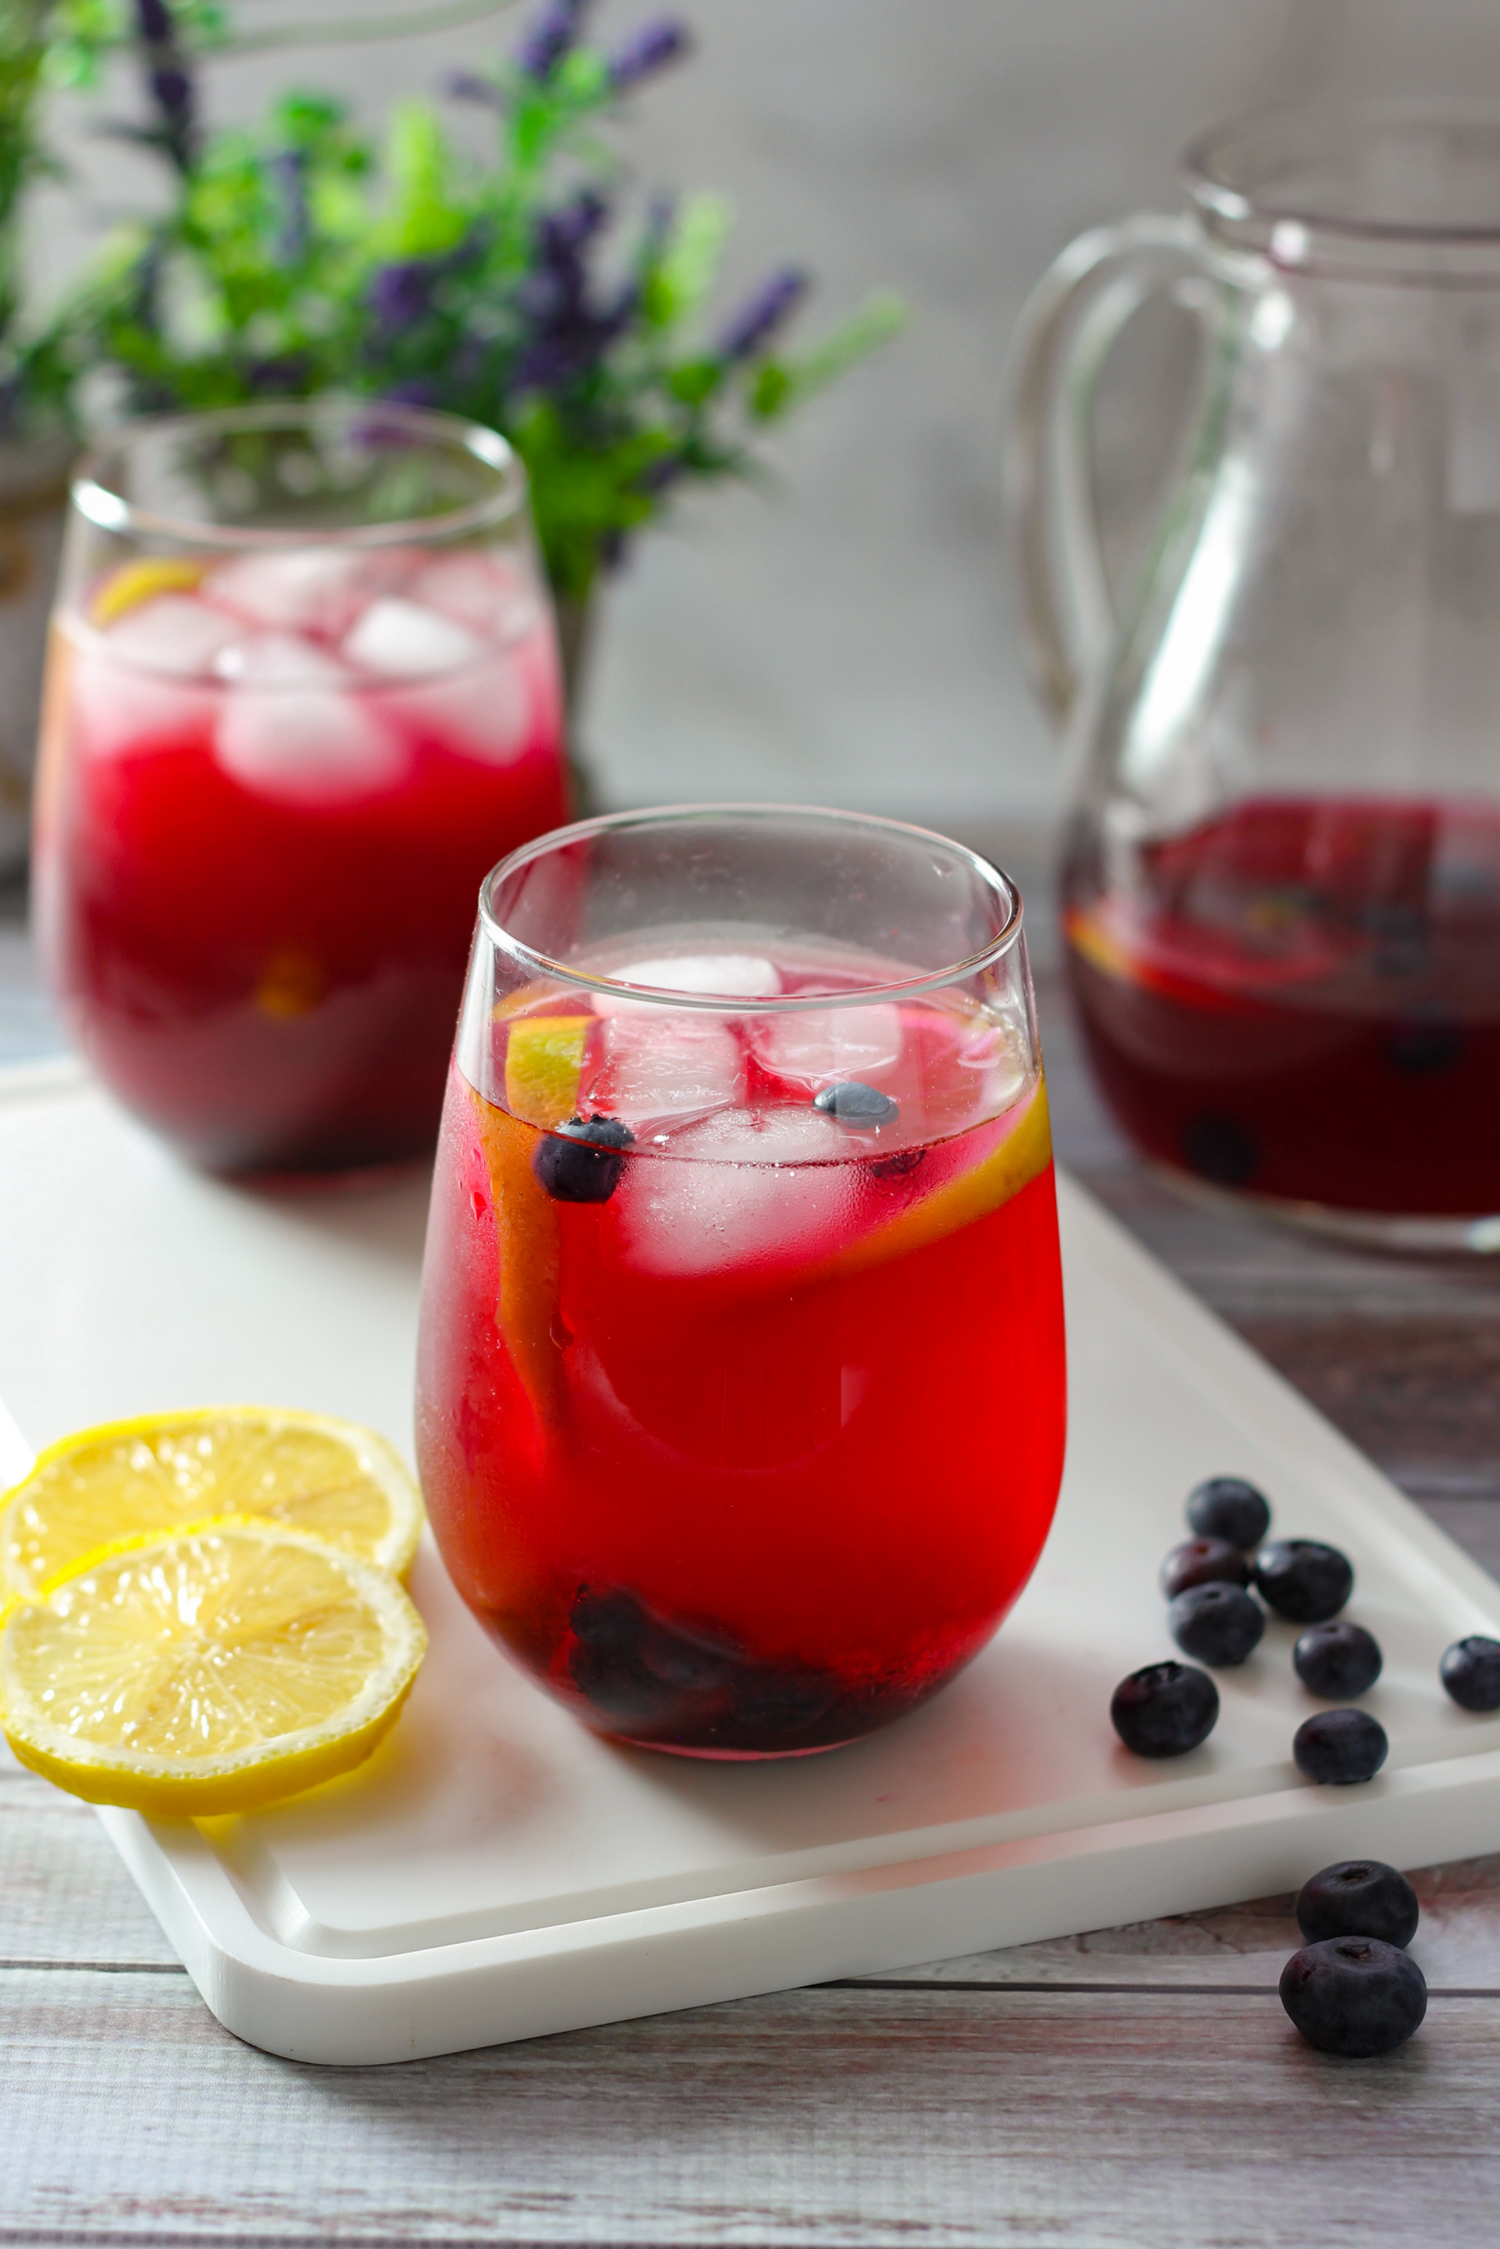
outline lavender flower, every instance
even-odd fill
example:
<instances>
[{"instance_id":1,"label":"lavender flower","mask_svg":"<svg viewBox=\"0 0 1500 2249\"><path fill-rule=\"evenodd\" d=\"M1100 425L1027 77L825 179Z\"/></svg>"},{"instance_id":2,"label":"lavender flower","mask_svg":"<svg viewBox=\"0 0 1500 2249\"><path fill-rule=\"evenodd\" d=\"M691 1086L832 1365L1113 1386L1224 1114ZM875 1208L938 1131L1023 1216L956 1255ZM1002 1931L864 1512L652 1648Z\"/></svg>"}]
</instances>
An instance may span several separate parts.
<instances>
[{"instance_id":1,"label":"lavender flower","mask_svg":"<svg viewBox=\"0 0 1500 2249\"><path fill-rule=\"evenodd\" d=\"M577 42L591 0L552 0L530 26L515 57L523 74L540 83L547 81L561 61Z\"/></svg>"},{"instance_id":2,"label":"lavender flower","mask_svg":"<svg viewBox=\"0 0 1500 2249\"><path fill-rule=\"evenodd\" d=\"M420 408L434 408L441 403L437 384L433 381L421 378L412 378L392 385L381 393L382 398L389 403Z\"/></svg>"},{"instance_id":3,"label":"lavender flower","mask_svg":"<svg viewBox=\"0 0 1500 2249\"><path fill-rule=\"evenodd\" d=\"M178 43L176 27L165 0L135 0L137 35L146 57L148 86L160 119L154 135L180 173L190 173L196 156L196 127L194 86Z\"/></svg>"},{"instance_id":4,"label":"lavender flower","mask_svg":"<svg viewBox=\"0 0 1500 2249\"><path fill-rule=\"evenodd\" d=\"M395 334L423 319L431 309L433 288L443 269L442 262L434 260L395 261L380 268L373 277L368 294L369 308L378 327L387 334Z\"/></svg>"},{"instance_id":5,"label":"lavender flower","mask_svg":"<svg viewBox=\"0 0 1500 2249\"><path fill-rule=\"evenodd\" d=\"M617 93L630 89L665 66L687 54L691 44L687 28L673 19L662 19L640 26L608 64L610 88Z\"/></svg>"},{"instance_id":6,"label":"lavender flower","mask_svg":"<svg viewBox=\"0 0 1500 2249\"><path fill-rule=\"evenodd\" d=\"M751 358L760 351L788 318L809 287L809 276L799 269L786 268L769 278L747 301L724 329L715 348L718 357L730 364Z\"/></svg>"},{"instance_id":7,"label":"lavender flower","mask_svg":"<svg viewBox=\"0 0 1500 2249\"><path fill-rule=\"evenodd\" d=\"M518 293L519 308L530 332L511 376L517 391L558 391L591 368L634 317L640 301L637 283L627 282L611 304L601 308L589 304L585 255L588 244L607 222L610 208L600 195L587 189L566 206L542 216L536 229L536 263Z\"/></svg>"},{"instance_id":8,"label":"lavender flower","mask_svg":"<svg viewBox=\"0 0 1500 2249\"><path fill-rule=\"evenodd\" d=\"M458 71L449 74L443 83L443 90L450 99L466 101L494 110L503 109L503 98L498 87L475 72Z\"/></svg>"}]
</instances>

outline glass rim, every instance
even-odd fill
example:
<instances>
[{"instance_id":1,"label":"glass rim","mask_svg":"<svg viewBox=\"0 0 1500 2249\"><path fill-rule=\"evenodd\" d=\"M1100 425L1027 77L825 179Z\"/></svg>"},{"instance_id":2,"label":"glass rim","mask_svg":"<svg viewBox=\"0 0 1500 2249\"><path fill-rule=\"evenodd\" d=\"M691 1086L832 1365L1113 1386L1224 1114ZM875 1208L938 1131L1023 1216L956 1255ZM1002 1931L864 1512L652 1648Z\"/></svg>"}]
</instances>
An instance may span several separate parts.
<instances>
[{"instance_id":1,"label":"glass rim","mask_svg":"<svg viewBox=\"0 0 1500 2249\"><path fill-rule=\"evenodd\" d=\"M253 552L303 546L375 548L437 538L451 540L507 522L524 509L527 492L525 469L507 439L486 425L440 411L376 399L328 395L306 400L283 400L197 412L144 416L126 421L86 452L70 478L70 500L79 513L100 528L118 535L137 535L230 552ZM106 482L108 463L120 460L142 441L178 430L247 432L355 421L380 423L450 451L465 452L500 476L496 492L457 509L385 523L318 527L226 525L209 520L167 514L126 499Z\"/></svg>"},{"instance_id":2,"label":"glass rim","mask_svg":"<svg viewBox=\"0 0 1500 2249\"><path fill-rule=\"evenodd\" d=\"M768 1015L864 1006L915 998L962 982L1006 957L1021 940L1024 912L1021 894L1013 880L980 853L934 831L879 815L846 812L832 807L757 801L691 803L634 809L597 816L554 829L515 850L488 872L479 891L479 925L502 953L533 972L584 992L618 995L643 1004L721 1014ZM838 993L799 996L698 993L633 984L557 962L508 932L494 905L493 894L502 882L552 852L601 834L651 826L684 827L713 820L753 823L788 819L937 846L972 873L1005 906L1000 928L976 954L924 975Z\"/></svg>"},{"instance_id":3,"label":"glass rim","mask_svg":"<svg viewBox=\"0 0 1500 2249\"><path fill-rule=\"evenodd\" d=\"M1268 108L1219 123L1194 138L1182 153L1181 172L1192 205L1209 233L1239 248L1268 252L1276 267L1348 269L1367 278L1494 282L1500 275L1500 100L1433 95L1333 99ZM1494 215L1474 219L1400 208L1400 191L1366 215L1350 211L1329 184L1284 184L1288 174L1306 173L1319 155L1331 158L1358 143L1465 135L1491 143L1495 173Z\"/></svg>"}]
</instances>

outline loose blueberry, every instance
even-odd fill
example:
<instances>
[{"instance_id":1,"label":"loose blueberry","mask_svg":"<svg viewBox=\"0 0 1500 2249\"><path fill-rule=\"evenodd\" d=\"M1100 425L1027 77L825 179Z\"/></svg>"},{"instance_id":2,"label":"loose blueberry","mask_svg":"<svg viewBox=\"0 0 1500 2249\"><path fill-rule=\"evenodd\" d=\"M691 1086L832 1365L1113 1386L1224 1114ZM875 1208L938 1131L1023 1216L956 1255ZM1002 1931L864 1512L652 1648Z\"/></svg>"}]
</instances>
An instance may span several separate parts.
<instances>
[{"instance_id":1,"label":"loose blueberry","mask_svg":"<svg viewBox=\"0 0 1500 2249\"><path fill-rule=\"evenodd\" d=\"M1212 1730L1220 1710L1217 1688L1204 1671L1169 1660L1140 1669L1123 1680L1115 1690L1110 1707L1111 1720L1124 1746L1140 1756L1160 1758L1184 1754L1200 1745Z\"/></svg>"},{"instance_id":2,"label":"loose blueberry","mask_svg":"<svg viewBox=\"0 0 1500 2249\"><path fill-rule=\"evenodd\" d=\"M813 1106L842 1123L861 1130L872 1130L895 1121L900 1107L892 1097L861 1081L842 1081L823 1088L815 1097Z\"/></svg>"},{"instance_id":3,"label":"loose blueberry","mask_svg":"<svg viewBox=\"0 0 1500 2249\"><path fill-rule=\"evenodd\" d=\"M619 1182L625 1159L623 1152L633 1144L633 1134L624 1123L613 1117L598 1115L586 1120L579 1116L557 1126L540 1141L533 1160L534 1173L548 1194L556 1200L577 1203L603 1203L609 1200Z\"/></svg>"},{"instance_id":4,"label":"loose blueberry","mask_svg":"<svg viewBox=\"0 0 1500 2249\"><path fill-rule=\"evenodd\" d=\"M1175 1546L1168 1554L1160 1568L1159 1581L1163 1593L1169 1602L1189 1588L1212 1582L1223 1582L1243 1587L1250 1583L1253 1568L1240 1549L1217 1537L1199 1537Z\"/></svg>"},{"instance_id":5,"label":"loose blueberry","mask_svg":"<svg viewBox=\"0 0 1500 2249\"><path fill-rule=\"evenodd\" d=\"M1421 1970L1406 1952L1391 1944L1363 1936L1344 1936L1308 1945L1287 1961L1278 1986L1284 2009L1298 2031L1319 2051L1354 2058L1371 2058L1391 2051L1409 2038L1422 2022L1427 2007L1427 1987Z\"/></svg>"},{"instance_id":6,"label":"loose blueberry","mask_svg":"<svg viewBox=\"0 0 1500 2249\"><path fill-rule=\"evenodd\" d=\"M1241 1587L1219 1580L1188 1587L1170 1602L1167 1617L1169 1630L1182 1651L1197 1662L1215 1666L1232 1666L1242 1664L1258 1645L1265 1628L1264 1613L1252 1596Z\"/></svg>"},{"instance_id":7,"label":"loose blueberry","mask_svg":"<svg viewBox=\"0 0 1500 2249\"><path fill-rule=\"evenodd\" d=\"M1281 1540L1262 1546L1256 1558L1253 1579L1265 1602L1283 1618L1294 1623L1315 1624L1334 1616L1347 1603L1355 1577L1348 1559L1336 1548L1311 1540Z\"/></svg>"},{"instance_id":8,"label":"loose blueberry","mask_svg":"<svg viewBox=\"0 0 1500 2249\"><path fill-rule=\"evenodd\" d=\"M1357 1860L1332 1864L1311 1877L1297 1897L1296 1914L1303 1937L1310 1944L1344 1936L1362 1936L1403 1948L1410 1942L1419 1921L1419 1904L1413 1887L1397 1869L1381 1862Z\"/></svg>"},{"instance_id":9,"label":"loose blueberry","mask_svg":"<svg viewBox=\"0 0 1500 2249\"><path fill-rule=\"evenodd\" d=\"M1298 1638L1293 1651L1293 1664L1300 1681L1312 1693L1334 1701L1348 1701L1366 1692L1380 1675L1383 1659L1378 1643L1366 1629L1349 1621L1341 1619L1313 1625Z\"/></svg>"},{"instance_id":10,"label":"loose blueberry","mask_svg":"<svg viewBox=\"0 0 1500 2249\"><path fill-rule=\"evenodd\" d=\"M1348 1785L1369 1781L1385 1762L1389 1744L1384 1730L1369 1713L1353 1708L1340 1708L1313 1714L1297 1729L1292 1746L1295 1762L1306 1777L1319 1784Z\"/></svg>"},{"instance_id":11,"label":"loose blueberry","mask_svg":"<svg viewBox=\"0 0 1500 2249\"><path fill-rule=\"evenodd\" d=\"M1500 1642L1482 1635L1471 1635L1451 1645L1440 1660L1440 1681L1450 1697L1464 1709L1475 1712L1491 1712L1500 1707Z\"/></svg>"},{"instance_id":12,"label":"loose blueberry","mask_svg":"<svg viewBox=\"0 0 1500 2249\"><path fill-rule=\"evenodd\" d=\"M1240 1549L1254 1548L1265 1538L1270 1524L1270 1506L1261 1492L1253 1485L1236 1477L1213 1477L1197 1485L1187 1498L1186 1515L1190 1529L1198 1536L1221 1539Z\"/></svg>"}]
</instances>

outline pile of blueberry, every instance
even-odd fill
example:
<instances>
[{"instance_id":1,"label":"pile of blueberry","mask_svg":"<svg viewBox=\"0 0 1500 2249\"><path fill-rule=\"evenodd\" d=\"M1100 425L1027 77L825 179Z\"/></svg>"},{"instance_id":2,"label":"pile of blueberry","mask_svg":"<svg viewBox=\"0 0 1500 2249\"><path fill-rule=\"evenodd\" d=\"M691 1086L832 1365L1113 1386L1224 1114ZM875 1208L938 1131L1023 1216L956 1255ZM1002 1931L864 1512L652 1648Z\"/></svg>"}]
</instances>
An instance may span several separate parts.
<instances>
[{"instance_id":1,"label":"pile of blueberry","mask_svg":"<svg viewBox=\"0 0 1500 2249\"><path fill-rule=\"evenodd\" d=\"M1263 1493L1241 1478L1218 1476L1197 1485L1187 1498L1187 1521L1193 1536L1170 1551L1159 1573L1170 1633L1191 1663L1169 1661L1146 1666L1120 1682L1111 1701L1111 1719L1127 1749L1155 1758L1185 1754L1206 1740L1219 1715L1219 1694L1206 1669L1241 1665L1254 1653L1265 1631L1265 1608L1302 1629L1292 1651L1293 1668L1308 1692L1341 1705L1312 1715L1297 1728L1292 1745L1293 1760L1310 1781L1341 1786L1370 1780L1386 1761L1389 1745L1384 1728L1367 1712L1351 1705L1378 1680L1384 1658L1371 1632L1339 1615L1353 1591L1354 1571L1347 1557L1333 1546L1306 1539L1267 1540L1272 1514ZM1440 1662L1440 1680L1450 1697L1468 1710L1500 1709L1500 1642L1473 1635L1450 1646Z\"/></svg>"},{"instance_id":2,"label":"pile of blueberry","mask_svg":"<svg viewBox=\"0 0 1500 2249\"><path fill-rule=\"evenodd\" d=\"M1278 1987L1282 2005L1297 2030L1318 2050L1346 2057L1369 2058L1390 2052L1410 2037L1424 2019L1428 1992L1422 1970L1406 1951L1419 1921L1418 1899L1408 1880L1394 1868L1374 1861L1346 1861L1325 1868L1311 1878L1297 1897L1296 1914L1305 1944L1285 1965Z\"/></svg>"}]
</instances>

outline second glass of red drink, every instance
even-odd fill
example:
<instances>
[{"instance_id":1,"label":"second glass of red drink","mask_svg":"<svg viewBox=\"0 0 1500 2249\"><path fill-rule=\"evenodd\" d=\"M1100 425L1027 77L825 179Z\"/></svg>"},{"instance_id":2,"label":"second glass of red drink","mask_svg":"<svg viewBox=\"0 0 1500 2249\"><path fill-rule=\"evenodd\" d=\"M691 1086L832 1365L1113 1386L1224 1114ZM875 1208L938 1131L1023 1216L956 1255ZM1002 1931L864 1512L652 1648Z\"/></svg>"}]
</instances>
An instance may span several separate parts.
<instances>
[{"instance_id":1,"label":"second glass of red drink","mask_svg":"<svg viewBox=\"0 0 1500 2249\"><path fill-rule=\"evenodd\" d=\"M419 1354L418 1455L433 1527L460 1593L499 1642L588 1725L627 1741L698 1756L757 1757L827 1748L872 1731L932 1695L982 1648L1025 1584L1048 1534L1061 1475L1065 1414L1062 1302L1051 1149L1018 897L1003 876L955 844L887 821L753 806L624 815L564 830L516 853L487 880L447 1096L428 1237Z\"/></svg>"},{"instance_id":2,"label":"second glass of red drink","mask_svg":"<svg viewBox=\"0 0 1500 2249\"><path fill-rule=\"evenodd\" d=\"M67 1024L93 1066L126 1105L198 1161L230 1171L326 1174L420 1156L436 1137L451 1024L462 984L474 890L495 857L565 817L562 702L550 610L531 541L523 473L503 440L488 430L400 407L321 401L141 423L129 428L77 478L49 666L36 826L36 883L42 951Z\"/></svg>"}]
</instances>

